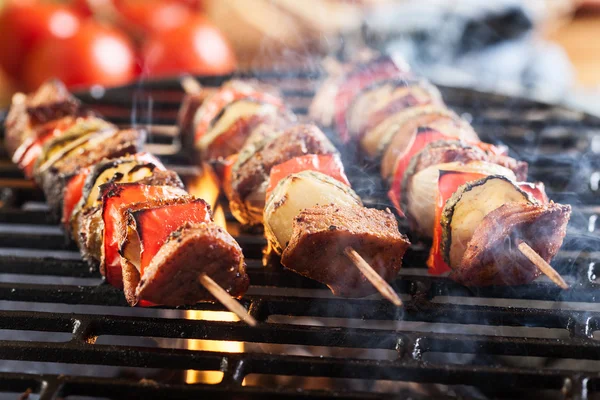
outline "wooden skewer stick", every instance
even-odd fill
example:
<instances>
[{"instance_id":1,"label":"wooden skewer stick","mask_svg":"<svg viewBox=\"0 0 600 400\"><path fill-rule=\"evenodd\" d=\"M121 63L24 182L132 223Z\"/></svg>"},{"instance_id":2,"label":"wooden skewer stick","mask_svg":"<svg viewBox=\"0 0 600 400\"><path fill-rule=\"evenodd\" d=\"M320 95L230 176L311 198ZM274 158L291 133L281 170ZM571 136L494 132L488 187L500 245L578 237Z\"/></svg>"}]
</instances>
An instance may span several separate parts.
<instances>
[{"instance_id":1,"label":"wooden skewer stick","mask_svg":"<svg viewBox=\"0 0 600 400\"><path fill-rule=\"evenodd\" d=\"M202 273L199 278L200 283L222 304L230 311L237 315L242 320L252 327L256 326L257 322L238 301L231 297L222 287L206 274Z\"/></svg>"},{"instance_id":2,"label":"wooden skewer stick","mask_svg":"<svg viewBox=\"0 0 600 400\"><path fill-rule=\"evenodd\" d=\"M365 276L381 294L384 297L398 307L402 307L402 301L394 290L364 259L358 252L351 247L346 247L344 251L345 254L352 262Z\"/></svg>"},{"instance_id":3,"label":"wooden skewer stick","mask_svg":"<svg viewBox=\"0 0 600 400\"><path fill-rule=\"evenodd\" d=\"M526 243L519 240L517 243L518 250L534 264L538 267L538 269L551 279L555 284L563 289L568 289L569 286L555 269L549 264L534 250Z\"/></svg>"},{"instance_id":4,"label":"wooden skewer stick","mask_svg":"<svg viewBox=\"0 0 600 400\"><path fill-rule=\"evenodd\" d=\"M196 95L201 93L203 89L202 85L196 79L189 75L185 75L187 76L182 77L180 81L181 84L186 94L192 95Z\"/></svg>"}]
</instances>

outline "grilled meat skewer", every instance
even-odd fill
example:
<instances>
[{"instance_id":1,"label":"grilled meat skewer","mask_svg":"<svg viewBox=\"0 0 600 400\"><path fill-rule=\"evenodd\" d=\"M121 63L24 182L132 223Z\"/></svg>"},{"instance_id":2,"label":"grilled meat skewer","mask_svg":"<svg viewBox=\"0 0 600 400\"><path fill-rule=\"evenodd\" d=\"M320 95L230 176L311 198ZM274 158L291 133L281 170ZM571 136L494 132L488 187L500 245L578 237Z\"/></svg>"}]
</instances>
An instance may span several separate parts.
<instances>
[{"instance_id":1,"label":"grilled meat skewer","mask_svg":"<svg viewBox=\"0 0 600 400\"><path fill-rule=\"evenodd\" d=\"M263 225L272 250L279 254L283 252L282 263L286 268L325 284L336 294L346 296L364 296L378 291L351 262L345 254L345 249L350 245L367 261L377 261L378 272L387 280L395 278L401 266L402 257L409 244L406 238L399 233L396 221L390 212L365 209L359 199L349 186L337 150L320 130L312 125L292 125L294 117L280 105L280 101L234 80L220 88L193 112L193 95L186 100L180 114L185 119L180 121L182 130L193 127L200 158L204 163L224 162L227 166L222 174L224 190L228 198L233 215L244 225ZM327 234L322 236L316 231L309 232L302 229L298 214L320 212L319 207L336 205L345 211L339 215L322 214L321 220L329 227L340 226L339 231L330 228ZM246 104L253 98L267 99L274 114L267 119L261 118L262 112L258 106L250 107ZM303 262L309 255L315 240L321 242L324 258L320 254L310 265ZM393 250L390 257L381 257L384 248ZM209 140L214 151L206 152L205 139ZM235 134L228 128L216 130L218 126L235 126ZM372 220L366 219L365 215L378 216ZM194 114L194 123L188 122ZM332 268L331 273L322 272ZM287 130L281 128L291 124Z\"/></svg>"},{"instance_id":2,"label":"grilled meat skewer","mask_svg":"<svg viewBox=\"0 0 600 400\"><path fill-rule=\"evenodd\" d=\"M482 143L469 125L446 108L428 84L413 77L411 73L401 67L391 68L391 58L381 57L364 63L345 66L341 75L329 78L311 106L312 116L335 128L343 141L355 140L365 157L381 164L381 177L391 184L389 196L401 215L407 215L414 232L421 236L434 238L428 264L432 273L441 273L451 270L450 277L463 284L477 286L524 284L538 277L541 272L519 249L518 243L525 242L539 254L544 261L549 262L562 244L570 214L570 207L548 202L542 185L520 182L526 179L527 165L507 156L504 148ZM324 115L319 106L332 101L335 107L327 109L331 115ZM463 202L469 205L459 213L450 212ZM544 241L539 234L547 235Z\"/></svg>"},{"instance_id":3,"label":"grilled meat skewer","mask_svg":"<svg viewBox=\"0 0 600 400\"><path fill-rule=\"evenodd\" d=\"M43 188L53 212L61 216L67 232L73 236L90 268L98 268L109 283L124 290L128 304L161 304L174 306L214 299L200 281L201 276L208 275L232 295L238 297L244 294L249 284L241 248L227 232L214 224L210 208L205 202L188 195L176 173L169 171L153 156L140 152L146 133L136 130L122 130L82 110L77 102L59 82L53 81L45 84L36 92L28 96L21 94L15 96L6 125L6 144L11 157Z\"/></svg>"}]
</instances>

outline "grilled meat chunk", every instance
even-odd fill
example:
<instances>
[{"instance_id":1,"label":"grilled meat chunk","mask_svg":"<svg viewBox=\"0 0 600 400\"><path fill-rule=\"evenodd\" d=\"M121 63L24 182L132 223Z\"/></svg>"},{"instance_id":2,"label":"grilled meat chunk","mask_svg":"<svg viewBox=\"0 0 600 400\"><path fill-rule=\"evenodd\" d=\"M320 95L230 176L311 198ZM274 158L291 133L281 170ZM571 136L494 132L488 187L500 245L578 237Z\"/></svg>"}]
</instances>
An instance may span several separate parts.
<instances>
[{"instance_id":1,"label":"grilled meat chunk","mask_svg":"<svg viewBox=\"0 0 600 400\"><path fill-rule=\"evenodd\" d=\"M244 258L240 246L224 229L213 223L187 223L172 234L156 254L144 271L136 291L136 301L144 300L156 303L173 306L185 304L194 304L200 301L214 301L213 297L206 290L199 281L200 274L205 273L214 280L231 295L239 298L245 293L249 285L249 278L246 272Z\"/></svg>"},{"instance_id":2,"label":"grilled meat chunk","mask_svg":"<svg viewBox=\"0 0 600 400\"><path fill-rule=\"evenodd\" d=\"M70 94L62 82L55 80L50 80L45 83L35 92L29 95L18 93L13 96L11 107L5 122L5 145L8 152L11 157L18 147L25 142L28 137L35 134L33 128L38 125L67 116L73 116L79 113L80 102Z\"/></svg>"},{"instance_id":3,"label":"grilled meat chunk","mask_svg":"<svg viewBox=\"0 0 600 400\"><path fill-rule=\"evenodd\" d=\"M516 248L520 239L526 243L546 261L550 262L561 246L564 238L571 211L571 206L551 203L545 205L517 203L507 203L487 215L474 233L472 238L469 242L461 263L458 267L452 270L450 277L454 280L467 286L516 285L529 283L538 277L542 273Z\"/></svg>"},{"instance_id":4,"label":"grilled meat chunk","mask_svg":"<svg viewBox=\"0 0 600 400\"><path fill-rule=\"evenodd\" d=\"M268 184L269 174L272 167L295 157L308 154L332 154L337 153L335 148L323 133L315 125L297 125L261 143L253 143L252 148L242 152L232 170L231 189L229 195L231 211L238 220L244 224L255 225L262 223L262 216L265 203L265 191Z\"/></svg>"},{"instance_id":5,"label":"grilled meat chunk","mask_svg":"<svg viewBox=\"0 0 600 400\"><path fill-rule=\"evenodd\" d=\"M130 304L134 305L135 293L140 280L140 276L158 251L172 233L185 223L212 222L210 206L202 200L188 195L168 199L168 196L139 203L127 204L113 208L112 213L108 215L106 206L104 215L105 227L105 262L107 268L112 268L121 272L125 294ZM123 266L127 268L134 265L135 271L130 270L124 275Z\"/></svg>"},{"instance_id":6,"label":"grilled meat chunk","mask_svg":"<svg viewBox=\"0 0 600 400\"><path fill-rule=\"evenodd\" d=\"M366 296L376 292L372 285L344 254L345 247L351 246L387 281L395 279L402 265L402 258L410 244L406 237L399 233L396 220L392 213L358 206L342 207L330 204L317 206L301 211L294 220L292 238L283 253L281 262L287 268L299 274L327 285L335 295L354 297Z\"/></svg>"}]
</instances>

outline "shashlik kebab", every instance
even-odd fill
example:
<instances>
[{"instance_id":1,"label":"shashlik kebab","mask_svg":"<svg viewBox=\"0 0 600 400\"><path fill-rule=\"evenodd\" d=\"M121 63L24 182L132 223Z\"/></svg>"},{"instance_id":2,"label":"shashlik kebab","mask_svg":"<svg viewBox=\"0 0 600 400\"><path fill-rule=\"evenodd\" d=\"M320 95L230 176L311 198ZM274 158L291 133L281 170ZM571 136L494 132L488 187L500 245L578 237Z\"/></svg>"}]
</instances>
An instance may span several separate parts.
<instances>
[{"instance_id":1,"label":"shashlik kebab","mask_svg":"<svg viewBox=\"0 0 600 400\"><path fill-rule=\"evenodd\" d=\"M339 75L328 78L316 95L310 109L312 118L325 126L334 127L343 142L354 142L362 154L373 162L379 163L382 179L390 185L389 196L400 214L406 216L415 234L433 240L428 265L433 274L450 271L450 278L469 286L510 285L529 283L538 277L541 269L563 288L567 285L548 264L562 245L571 211L570 206L549 202L542 185L522 182L527 178L527 164L509 157L505 148L481 142L471 126L445 106L438 91L428 83L418 78L385 55L366 62L345 65ZM543 259L543 263L531 256L528 246Z\"/></svg>"},{"instance_id":2,"label":"shashlik kebab","mask_svg":"<svg viewBox=\"0 0 600 400\"><path fill-rule=\"evenodd\" d=\"M228 232L213 222L210 207L207 203L188 194L176 173L166 169L160 161L150 154L142 152L145 135L144 131L132 129L122 130L83 109L77 100L57 81L49 81L31 95L15 94L5 125L5 146L13 161L22 168L26 176L33 178L44 191L52 212L61 218L67 232L73 237L90 268L99 270L111 285L123 289L128 303L145 305L158 304L175 306L215 299L202 282L208 277L236 298L242 296L250 285L241 248Z\"/></svg>"},{"instance_id":3,"label":"shashlik kebab","mask_svg":"<svg viewBox=\"0 0 600 400\"><path fill-rule=\"evenodd\" d=\"M396 219L391 212L366 208L349 184L338 152L322 131L313 125L298 124L291 112L287 111L279 97L248 82L230 81L199 102L199 95L188 97L180 113L180 126L188 129L183 136L191 137L202 163L226 165L222 173L224 190L230 202L230 208L235 218L245 225L263 225L271 249L281 256L281 263L285 268L327 285L334 294L349 297L359 297L382 291L382 285L373 286L372 278L379 282L390 281L396 278L409 242L399 231ZM376 273L369 278L353 265L349 253L360 255Z\"/></svg>"}]
</instances>

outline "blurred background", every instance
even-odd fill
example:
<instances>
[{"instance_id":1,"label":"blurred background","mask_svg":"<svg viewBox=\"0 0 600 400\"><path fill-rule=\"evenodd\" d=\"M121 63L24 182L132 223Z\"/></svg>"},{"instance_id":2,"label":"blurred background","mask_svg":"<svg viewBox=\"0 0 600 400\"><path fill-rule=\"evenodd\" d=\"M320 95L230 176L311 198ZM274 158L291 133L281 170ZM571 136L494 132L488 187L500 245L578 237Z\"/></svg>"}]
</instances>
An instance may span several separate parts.
<instances>
[{"instance_id":1,"label":"blurred background","mask_svg":"<svg viewBox=\"0 0 600 400\"><path fill-rule=\"evenodd\" d=\"M6 105L15 90L33 90L48 77L59 77L71 88L120 85L142 79L153 79L189 73L204 75L228 74L238 70L321 70L323 57L352 58L364 47L402 54L417 72L441 84L464 86L570 104L600 114L600 0L284 0L0 0L0 106Z\"/></svg>"}]
</instances>

